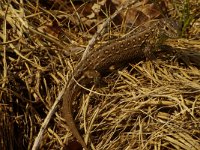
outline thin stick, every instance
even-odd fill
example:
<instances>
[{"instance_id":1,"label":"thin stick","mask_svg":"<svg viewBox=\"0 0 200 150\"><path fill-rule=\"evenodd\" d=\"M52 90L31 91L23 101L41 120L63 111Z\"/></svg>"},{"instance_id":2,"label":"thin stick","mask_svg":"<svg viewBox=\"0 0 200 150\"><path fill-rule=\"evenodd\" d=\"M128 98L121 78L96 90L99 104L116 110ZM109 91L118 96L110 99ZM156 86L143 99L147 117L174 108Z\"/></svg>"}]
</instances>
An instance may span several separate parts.
<instances>
[{"instance_id":1,"label":"thin stick","mask_svg":"<svg viewBox=\"0 0 200 150\"><path fill-rule=\"evenodd\" d=\"M129 0L126 4L122 5L119 9L115 11L115 13L108 18L106 19L101 28L99 28L99 29L92 38L89 42L87 46L85 51L84 52L81 60L85 59L85 58L87 54L91 48L95 44L96 40L99 35L104 33L105 30L104 30L107 25L108 25L111 20L113 20L114 17L118 15L121 11L125 9L131 5L135 4L137 0Z\"/></svg>"}]
</instances>

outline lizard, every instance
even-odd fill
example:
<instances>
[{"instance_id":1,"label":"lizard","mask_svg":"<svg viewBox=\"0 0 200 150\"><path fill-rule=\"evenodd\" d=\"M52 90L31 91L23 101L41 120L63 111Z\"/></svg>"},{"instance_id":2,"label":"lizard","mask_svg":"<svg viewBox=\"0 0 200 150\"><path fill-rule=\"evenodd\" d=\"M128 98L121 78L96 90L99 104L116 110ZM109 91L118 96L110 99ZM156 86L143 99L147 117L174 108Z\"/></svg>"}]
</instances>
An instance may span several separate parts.
<instances>
[{"instance_id":1,"label":"lizard","mask_svg":"<svg viewBox=\"0 0 200 150\"><path fill-rule=\"evenodd\" d=\"M91 80L96 77L101 76L102 73L111 66L125 62L138 57L146 56L146 54L154 51L162 43L164 39L169 38L177 38L179 34L179 28L178 24L174 21L170 19L166 18L156 19L150 21L140 26L138 32L131 32L123 37L113 40L100 46L95 49L88 52L85 58L80 61L69 78L65 92L63 96L63 116L67 123L68 127L74 136L82 146L86 150L88 149L86 144L80 134L75 124L72 113L72 103L78 96L82 89L80 85L84 86L90 83Z\"/></svg>"}]
</instances>

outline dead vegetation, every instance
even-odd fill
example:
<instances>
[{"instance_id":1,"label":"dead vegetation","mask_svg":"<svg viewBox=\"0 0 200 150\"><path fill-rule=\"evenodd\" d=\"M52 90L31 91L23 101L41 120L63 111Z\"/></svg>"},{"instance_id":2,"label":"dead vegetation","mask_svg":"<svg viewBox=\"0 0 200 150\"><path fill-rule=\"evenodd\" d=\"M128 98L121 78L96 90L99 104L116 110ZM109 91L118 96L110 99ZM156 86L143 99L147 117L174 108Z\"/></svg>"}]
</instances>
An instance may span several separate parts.
<instances>
[{"instance_id":1,"label":"dead vegetation","mask_svg":"<svg viewBox=\"0 0 200 150\"><path fill-rule=\"evenodd\" d=\"M110 39L119 37L126 33L129 29L145 21L156 18L162 18L164 14L178 20L183 23L182 38L165 41L167 46L163 46L154 55L156 59L149 61L142 59L133 62L121 69L117 70L102 79L107 83L99 87L94 87L83 93L74 105L74 111L77 126L88 143L89 147L102 150L107 149L185 149L198 150L200 146L200 34L199 6L198 0L184 2L180 1L132 1L133 5L126 9L120 10L124 4L122 0L108 0L85 2L78 0L74 2L61 0L53 1L34 1L2 0L0 4L0 76L0 116L0 149L4 150L11 149L32 149L33 145L42 125L47 125L37 145L41 149L80 149L79 145L73 138L61 116L61 103L55 106L56 113L52 112L49 122L45 119L56 99L59 101L69 74L80 59L85 49L92 50L93 45L97 46ZM105 24L106 20L115 13L117 13L115 18Z\"/></svg>"}]
</instances>

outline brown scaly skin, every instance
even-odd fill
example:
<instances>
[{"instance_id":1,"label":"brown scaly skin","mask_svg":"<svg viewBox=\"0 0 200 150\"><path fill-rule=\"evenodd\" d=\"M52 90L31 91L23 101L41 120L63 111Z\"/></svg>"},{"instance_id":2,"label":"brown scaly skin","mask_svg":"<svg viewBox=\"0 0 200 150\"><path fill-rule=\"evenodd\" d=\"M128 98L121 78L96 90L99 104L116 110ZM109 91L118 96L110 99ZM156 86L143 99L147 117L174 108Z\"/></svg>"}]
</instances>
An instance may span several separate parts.
<instances>
[{"instance_id":1,"label":"brown scaly skin","mask_svg":"<svg viewBox=\"0 0 200 150\"><path fill-rule=\"evenodd\" d=\"M123 37L109 42L103 45L96 49L90 51L85 58L78 64L70 78L65 93L63 97L63 116L66 120L67 124L73 135L80 143L84 149L88 149L82 137L76 127L72 114L72 101L76 100L77 95L81 92L82 88L77 84L77 82L83 86L90 82L90 77L86 74L89 72L96 75L94 77L99 75L109 68L112 65L118 64L129 61L132 59L146 55L147 52L152 53L163 41L164 37L177 38L179 29L176 23L168 19L156 19L158 20L153 20L141 26L139 32L132 32L127 35Z\"/></svg>"}]
</instances>

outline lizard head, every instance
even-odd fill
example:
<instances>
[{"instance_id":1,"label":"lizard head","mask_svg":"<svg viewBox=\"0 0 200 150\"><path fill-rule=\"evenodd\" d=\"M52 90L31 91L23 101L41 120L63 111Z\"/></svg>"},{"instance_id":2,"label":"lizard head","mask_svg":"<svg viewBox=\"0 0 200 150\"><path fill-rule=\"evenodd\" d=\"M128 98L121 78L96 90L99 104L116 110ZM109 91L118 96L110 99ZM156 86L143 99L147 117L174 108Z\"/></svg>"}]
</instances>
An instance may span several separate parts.
<instances>
[{"instance_id":1,"label":"lizard head","mask_svg":"<svg viewBox=\"0 0 200 150\"><path fill-rule=\"evenodd\" d=\"M180 29L181 29L179 24L174 20L168 19L170 18L163 18L165 19L160 19L159 24L161 30L160 31L161 36L165 36L171 38L178 38L180 34Z\"/></svg>"}]
</instances>

